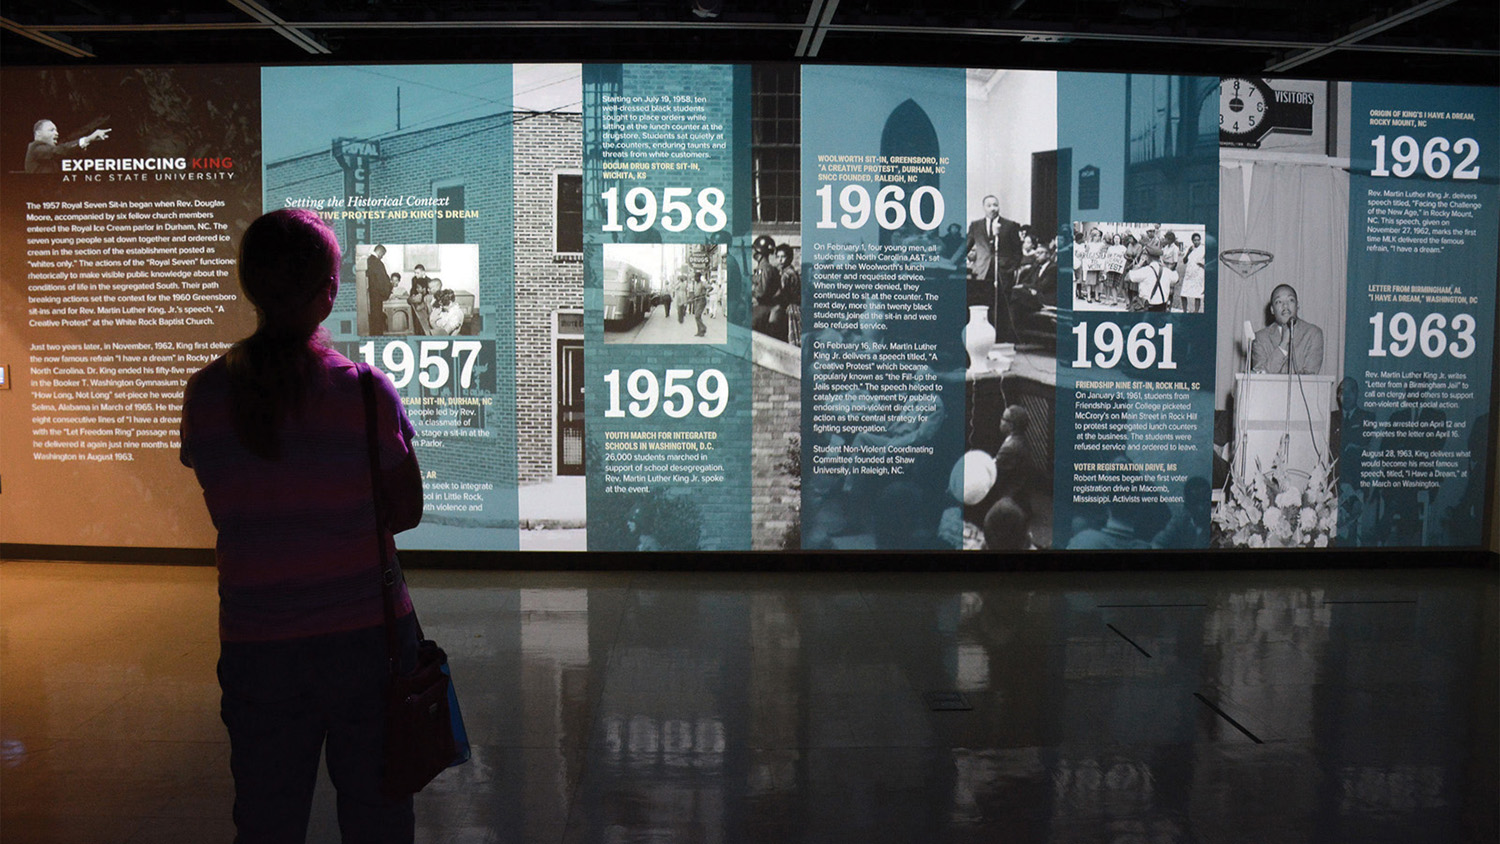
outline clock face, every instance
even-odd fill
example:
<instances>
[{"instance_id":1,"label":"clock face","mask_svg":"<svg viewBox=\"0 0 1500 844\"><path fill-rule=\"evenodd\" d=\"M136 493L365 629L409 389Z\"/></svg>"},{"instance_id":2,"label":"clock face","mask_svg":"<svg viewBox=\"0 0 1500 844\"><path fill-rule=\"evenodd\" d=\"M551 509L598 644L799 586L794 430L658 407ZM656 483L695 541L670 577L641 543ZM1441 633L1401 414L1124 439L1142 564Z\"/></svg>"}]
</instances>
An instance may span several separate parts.
<instances>
[{"instance_id":1,"label":"clock face","mask_svg":"<svg viewBox=\"0 0 1500 844\"><path fill-rule=\"evenodd\" d=\"M1238 139L1257 134L1257 130L1263 131L1270 107L1265 87L1260 83L1240 77L1226 77L1220 83L1220 131L1225 137Z\"/></svg>"}]
</instances>

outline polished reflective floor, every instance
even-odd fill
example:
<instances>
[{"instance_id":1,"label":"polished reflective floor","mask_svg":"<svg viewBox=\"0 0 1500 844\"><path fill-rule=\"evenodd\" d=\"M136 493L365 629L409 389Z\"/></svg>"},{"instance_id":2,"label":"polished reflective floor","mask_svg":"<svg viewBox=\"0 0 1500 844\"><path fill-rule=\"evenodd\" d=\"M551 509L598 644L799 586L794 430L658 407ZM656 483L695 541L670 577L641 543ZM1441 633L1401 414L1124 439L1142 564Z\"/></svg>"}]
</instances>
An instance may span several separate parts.
<instances>
[{"instance_id":1,"label":"polished reflective floor","mask_svg":"<svg viewBox=\"0 0 1500 844\"><path fill-rule=\"evenodd\" d=\"M506 573L415 571L409 575L426 630L449 650L474 751L472 762L444 773L417 801L419 842L817 842L954 842L1358 844L1497 841L1497 757L1497 579L1494 571L933 575ZM0 564L0 835L5 844L200 844L232 841L227 740L218 712L215 578L212 569L10 562ZM331 792L321 781L309 842L338 841Z\"/></svg>"}]
</instances>

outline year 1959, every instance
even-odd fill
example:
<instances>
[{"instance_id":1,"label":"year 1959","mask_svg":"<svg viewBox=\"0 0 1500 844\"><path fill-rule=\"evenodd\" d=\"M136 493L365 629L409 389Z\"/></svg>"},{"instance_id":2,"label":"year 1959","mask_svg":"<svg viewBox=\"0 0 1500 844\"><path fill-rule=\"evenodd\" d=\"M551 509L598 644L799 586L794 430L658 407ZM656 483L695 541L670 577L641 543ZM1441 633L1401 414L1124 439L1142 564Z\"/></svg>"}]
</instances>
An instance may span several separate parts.
<instances>
[{"instance_id":1,"label":"year 1959","mask_svg":"<svg viewBox=\"0 0 1500 844\"><path fill-rule=\"evenodd\" d=\"M716 418L726 410L730 390L728 381L720 370L710 368L699 372L695 381L692 369L667 369L662 380L651 370L638 368L625 377L625 389L633 400L628 403L628 414L637 418L649 418L659 409L671 418L685 418L696 409L699 417ZM604 414L606 418L624 418L627 412L621 403L621 371L616 369L608 372L603 378L608 388L607 407Z\"/></svg>"}]
</instances>

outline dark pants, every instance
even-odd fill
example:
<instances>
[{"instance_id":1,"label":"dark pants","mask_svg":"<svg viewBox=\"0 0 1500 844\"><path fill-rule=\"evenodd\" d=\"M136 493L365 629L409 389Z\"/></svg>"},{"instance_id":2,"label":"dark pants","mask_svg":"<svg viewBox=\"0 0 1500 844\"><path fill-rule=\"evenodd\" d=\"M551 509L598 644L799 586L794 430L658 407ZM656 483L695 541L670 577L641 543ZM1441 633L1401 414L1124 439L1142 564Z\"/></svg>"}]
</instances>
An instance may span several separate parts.
<instances>
[{"instance_id":1,"label":"dark pants","mask_svg":"<svg viewBox=\"0 0 1500 844\"><path fill-rule=\"evenodd\" d=\"M369 300L368 317L369 334L373 336L384 335L388 329L385 311L383 307L384 299L378 299L372 294Z\"/></svg>"},{"instance_id":2,"label":"dark pants","mask_svg":"<svg viewBox=\"0 0 1500 844\"><path fill-rule=\"evenodd\" d=\"M337 792L338 819L344 844L386 842L409 844L415 835L412 798L388 802L381 795L385 692L388 677L386 636L383 626L348 632L279 642L222 642L218 673L222 692L221 715L230 735L230 764L236 791L233 815L237 831L236 844L305 841L321 752L326 748L327 769ZM415 662L415 630L409 617L401 625L404 663Z\"/></svg>"}]
</instances>

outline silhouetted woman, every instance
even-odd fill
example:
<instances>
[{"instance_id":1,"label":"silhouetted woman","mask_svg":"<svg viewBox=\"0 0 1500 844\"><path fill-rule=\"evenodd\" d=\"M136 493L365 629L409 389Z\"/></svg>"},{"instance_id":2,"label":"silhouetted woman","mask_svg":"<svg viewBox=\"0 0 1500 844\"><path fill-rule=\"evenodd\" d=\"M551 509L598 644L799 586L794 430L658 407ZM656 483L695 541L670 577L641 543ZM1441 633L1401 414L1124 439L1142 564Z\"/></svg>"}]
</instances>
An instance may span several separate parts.
<instances>
[{"instance_id":1,"label":"silhouetted woman","mask_svg":"<svg viewBox=\"0 0 1500 844\"><path fill-rule=\"evenodd\" d=\"M221 715L230 736L237 842L304 841L322 747L338 798L339 821L345 842L411 842L414 825L412 800L386 801L380 796L387 655L378 540L395 553L391 533L415 526L421 518L421 479L411 444L413 429L389 380L375 372L381 483L388 503L387 530L377 541L362 392L356 365L328 347L321 325L331 310L339 284L340 249L333 233L312 211L289 209L269 213L252 223L242 240L238 268L241 287L258 314L257 330L189 379L184 400L181 458L196 474L218 535L216 553L219 579ZM415 638L409 597L403 584L396 599L404 663L414 661Z\"/></svg>"}]
</instances>

